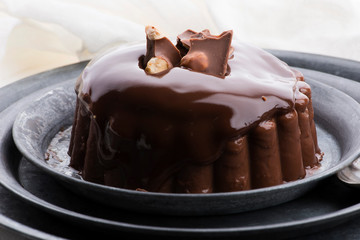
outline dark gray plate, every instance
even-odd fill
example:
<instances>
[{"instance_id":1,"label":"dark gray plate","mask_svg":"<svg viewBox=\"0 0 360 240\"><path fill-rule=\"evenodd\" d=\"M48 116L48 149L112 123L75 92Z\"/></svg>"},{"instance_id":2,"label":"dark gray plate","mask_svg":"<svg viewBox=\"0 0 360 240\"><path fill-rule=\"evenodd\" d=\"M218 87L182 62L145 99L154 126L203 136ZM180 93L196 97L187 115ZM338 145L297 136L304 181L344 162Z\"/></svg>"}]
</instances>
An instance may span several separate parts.
<instances>
[{"instance_id":1,"label":"dark gray plate","mask_svg":"<svg viewBox=\"0 0 360 240\"><path fill-rule=\"evenodd\" d=\"M0 183L16 195L6 192L3 187L0 192L1 215L5 220L0 222L0 232L1 236L11 231L15 237L9 239L53 239L48 235L39 234L35 229L39 229L52 234L53 238L57 236L69 237L73 239L83 239L88 236L111 239L117 239L123 237L128 239L136 233L147 234L140 239L156 234L158 239L162 235L165 239L172 238L197 237L226 239L252 236L256 239L276 239L298 236L297 240L304 239L303 235L307 234L306 239L318 240L343 238L357 240L360 236L360 221L359 217L352 219L360 213L360 193L339 183L335 176L328 179L304 196L290 202L266 209L244 213L217 217L199 217L195 218L150 216L143 214L136 214L129 212L117 212L97 210L97 204L78 197L64 189L55 182L52 177L48 176L21 158L11 138L11 127L17 112L22 111L27 104L33 100L35 96L24 98L34 91L77 76L86 63L80 63L38 74L0 89L0 112L9 106L8 110L0 113L0 179ZM355 93L355 97L360 95L356 93L360 86L360 71L360 63L342 59L310 54L288 52L284 51L271 51L292 65L322 71L311 74L317 80L330 84L337 83L345 87L350 86L348 94ZM84 224L86 229L81 229L79 225L70 227L56 218L45 215L35 209L30 204L60 217L70 223ZM356 81L336 77L322 72L336 74ZM107 237L115 229L125 232L114 233L113 238ZM21 205L16 196L26 201ZM348 223L329 229L335 225L339 225L345 221ZM28 218L27 212L33 217ZM16 222L9 220L9 218L15 219ZM27 226L33 227L30 231ZM107 228L102 231L100 227Z\"/></svg>"},{"instance_id":2,"label":"dark gray plate","mask_svg":"<svg viewBox=\"0 0 360 240\"><path fill-rule=\"evenodd\" d=\"M335 173L340 169L351 163L360 153L360 129L356 127L360 121L360 109L357 102L344 93L321 83L309 79L308 83L312 84L313 101L318 129L319 144L325 155L321 168L313 175L301 180L272 187L240 192L204 194L170 194L135 191L110 187L88 182L60 173L45 162L44 155L50 141L60 128L71 125L75 106L75 97L72 81L49 92L33 103L17 117L13 129L13 136L16 144L21 153L33 163L58 179L75 192L105 204L135 211L171 215L210 215L235 213L268 207L289 201L298 197L313 187L318 181Z\"/></svg>"}]
</instances>

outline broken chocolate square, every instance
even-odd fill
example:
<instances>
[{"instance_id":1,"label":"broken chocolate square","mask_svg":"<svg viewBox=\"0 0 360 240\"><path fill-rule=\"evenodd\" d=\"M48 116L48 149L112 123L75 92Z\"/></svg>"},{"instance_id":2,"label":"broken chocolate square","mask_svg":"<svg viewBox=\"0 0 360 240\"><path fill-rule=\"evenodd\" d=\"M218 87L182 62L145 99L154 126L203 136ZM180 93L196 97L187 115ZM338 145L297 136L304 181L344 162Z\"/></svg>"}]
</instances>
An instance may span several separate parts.
<instances>
[{"instance_id":1,"label":"broken chocolate square","mask_svg":"<svg viewBox=\"0 0 360 240\"><path fill-rule=\"evenodd\" d=\"M222 78L230 74L230 68L227 63L229 58L233 56L233 48L231 47L232 35L232 31L226 31L219 35L212 35L208 29L198 32L189 29L177 36L177 45L175 46L169 39L164 36L154 27L149 26L145 29L147 37L147 51L145 56L141 58L140 65L145 71L148 74L161 77L174 67L181 67L189 70L203 73Z\"/></svg>"},{"instance_id":2,"label":"broken chocolate square","mask_svg":"<svg viewBox=\"0 0 360 240\"><path fill-rule=\"evenodd\" d=\"M154 64L154 62L160 63L162 67L152 68L157 70L157 72L145 71L149 74L156 74L161 72L172 68L178 66L181 59L181 56L179 51L170 40L161 34L156 28L151 26L147 26L145 30L147 35L147 51L144 60L144 66L149 69L148 63ZM167 61L165 65L163 61Z\"/></svg>"},{"instance_id":3,"label":"broken chocolate square","mask_svg":"<svg viewBox=\"0 0 360 240\"><path fill-rule=\"evenodd\" d=\"M219 36L207 35L202 32L195 35L195 39L190 36L189 43L190 43L188 52L181 60L180 66L187 68L191 70L208 74L223 78L227 75L228 69L228 64L227 64L230 52L232 37L232 30L221 33Z\"/></svg>"}]
</instances>

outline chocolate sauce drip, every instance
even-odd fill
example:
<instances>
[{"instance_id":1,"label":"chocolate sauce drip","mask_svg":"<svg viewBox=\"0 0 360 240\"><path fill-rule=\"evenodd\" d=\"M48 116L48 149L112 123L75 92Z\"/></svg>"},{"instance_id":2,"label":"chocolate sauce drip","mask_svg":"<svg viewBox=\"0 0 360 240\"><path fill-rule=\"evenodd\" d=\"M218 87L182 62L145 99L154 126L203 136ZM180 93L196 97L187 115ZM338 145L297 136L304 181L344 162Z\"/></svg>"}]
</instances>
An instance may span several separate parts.
<instances>
[{"instance_id":1,"label":"chocolate sauce drip","mask_svg":"<svg viewBox=\"0 0 360 240\"><path fill-rule=\"evenodd\" d=\"M224 151L221 157L216 161L214 170L215 184L215 188L217 192L227 192L247 190L251 189L251 171L250 164L249 149L247 137L241 137L234 140L227 141Z\"/></svg>"},{"instance_id":2,"label":"chocolate sauce drip","mask_svg":"<svg viewBox=\"0 0 360 240\"><path fill-rule=\"evenodd\" d=\"M69 149L69 154L73 156L73 160L70 166L76 169L81 170L83 169L85 156L85 152L87 148L87 143L89 131L90 121L90 115L88 112L86 107L78 101L77 102L76 107L76 111L74 121L72 132L72 136Z\"/></svg>"},{"instance_id":3,"label":"chocolate sauce drip","mask_svg":"<svg viewBox=\"0 0 360 240\"><path fill-rule=\"evenodd\" d=\"M278 130L278 134L280 153L281 164L282 168L283 180L288 182L304 178L306 173L303 164L302 151L300 138L301 134L299 127L298 120L298 113L294 110L290 112L280 115L277 120Z\"/></svg>"},{"instance_id":4,"label":"chocolate sauce drip","mask_svg":"<svg viewBox=\"0 0 360 240\"><path fill-rule=\"evenodd\" d=\"M262 122L253 129L250 135L249 140L249 145L251 160L252 187L257 188L267 187L281 184L283 181L281 166L280 153L279 149L277 131L277 127L275 119L269 119Z\"/></svg>"}]
</instances>

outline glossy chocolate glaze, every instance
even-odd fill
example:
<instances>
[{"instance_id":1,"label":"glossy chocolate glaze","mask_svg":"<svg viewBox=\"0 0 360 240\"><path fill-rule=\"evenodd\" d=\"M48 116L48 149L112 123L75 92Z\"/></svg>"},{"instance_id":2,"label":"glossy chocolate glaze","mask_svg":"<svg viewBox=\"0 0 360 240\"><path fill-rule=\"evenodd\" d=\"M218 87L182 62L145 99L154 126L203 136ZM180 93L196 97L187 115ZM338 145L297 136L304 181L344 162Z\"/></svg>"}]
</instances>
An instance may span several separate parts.
<instances>
[{"instance_id":1,"label":"glossy chocolate glaze","mask_svg":"<svg viewBox=\"0 0 360 240\"><path fill-rule=\"evenodd\" d=\"M312 106L309 100L309 87L303 80L301 74L290 69L287 65L263 50L240 43L233 43L234 51L233 58L228 61L232 73L224 79L180 68L174 68L160 78L148 75L138 65L138 58L145 54L146 48L142 45L117 50L90 63L84 70L77 83L78 103L76 118L73 127L72 141L74 146L70 147L71 166L81 171L85 180L131 189L141 188L149 191L170 192L203 193L243 190L274 185L305 177L304 168L316 165L319 160L314 153L321 154L317 145Z\"/></svg>"}]
</instances>

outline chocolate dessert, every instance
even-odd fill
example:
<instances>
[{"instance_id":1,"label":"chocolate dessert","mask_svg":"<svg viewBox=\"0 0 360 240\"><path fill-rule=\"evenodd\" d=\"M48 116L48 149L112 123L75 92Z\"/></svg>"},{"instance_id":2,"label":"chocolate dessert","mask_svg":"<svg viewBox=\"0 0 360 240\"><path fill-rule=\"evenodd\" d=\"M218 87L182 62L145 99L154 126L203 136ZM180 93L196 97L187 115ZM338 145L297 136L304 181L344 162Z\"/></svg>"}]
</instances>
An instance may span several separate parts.
<instances>
[{"instance_id":1,"label":"chocolate dessert","mask_svg":"<svg viewBox=\"0 0 360 240\"><path fill-rule=\"evenodd\" d=\"M117 49L88 64L76 83L77 102L69 152L72 167L80 171L85 180L110 186L145 191L176 193L205 193L239 191L272 186L304 178L306 174L305 169L319 166L322 154L318 146L311 97L311 89L304 81L303 75L267 52L239 42L232 42L232 30L216 36L206 30L199 32L188 30L178 36L176 46L154 27L146 27L147 44Z\"/></svg>"}]
</instances>

